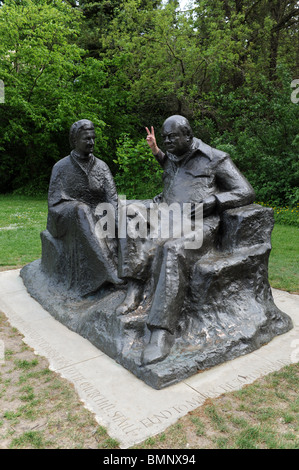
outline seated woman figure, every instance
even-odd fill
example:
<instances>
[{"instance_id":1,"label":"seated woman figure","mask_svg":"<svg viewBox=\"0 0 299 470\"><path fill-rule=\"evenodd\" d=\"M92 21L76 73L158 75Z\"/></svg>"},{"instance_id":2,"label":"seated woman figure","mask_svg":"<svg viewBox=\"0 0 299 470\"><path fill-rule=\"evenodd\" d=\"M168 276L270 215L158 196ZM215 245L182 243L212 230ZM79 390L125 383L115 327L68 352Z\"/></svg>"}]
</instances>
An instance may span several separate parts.
<instances>
[{"instance_id":1,"label":"seated woman figure","mask_svg":"<svg viewBox=\"0 0 299 470\"><path fill-rule=\"evenodd\" d=\"M84 119L72 124L70 131L70 142L72 149L70 154L56 163L53 168L50 183L48 197L48 214L47 231L42 236L50 238L52 246L58 243L61 252L58 273L52 273L58 275L69 288L75 290L83 296L93 293L107 283L117 284L121 283L117 273L117 243L115 238L105 238L98 235L96 226L99 219L96 209L99 203L110 203L117 209L117 192L113 177L107 164L93 155L95 137L94 124L90 121ZM43 244L42 264L44 269L53 265L52 255L54 250L47 250L47 243Z\"/></svg>"}]
</instances>

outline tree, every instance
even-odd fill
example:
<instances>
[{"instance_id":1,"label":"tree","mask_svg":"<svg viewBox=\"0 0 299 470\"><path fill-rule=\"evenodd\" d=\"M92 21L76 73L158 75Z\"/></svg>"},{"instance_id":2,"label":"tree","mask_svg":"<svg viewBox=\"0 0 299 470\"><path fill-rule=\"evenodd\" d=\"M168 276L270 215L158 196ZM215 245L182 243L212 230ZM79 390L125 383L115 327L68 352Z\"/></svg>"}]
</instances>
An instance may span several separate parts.
<instances>
[{"instance_id":1,"label":"tree","mask_svg":"<svg viewBox=\"0 0 299 470\"><path fill-rule=\"evenodd\" d=\"M130 100L142 123L147 124L150 120L156 123L158 115L160 121L171 112L175 113L188 112L186 105L188 98L192 99L192 89L197 72L197 68L194 63L194 55L196 51L194 40L193 22L192 17L177 14L175 4L170 4L156 10L140 10L136 1L132 0L125 3L121 12L110 25L110 30L105 40L108 53L112 56L126 54L130 57L125 73L127 74L130 87Z\"/></svg>"},{"instance_id":2,"label":"tree","mask_svg":"<svg viewBox=\"0 0 299 470\"><path fill-rule=\"evenodd\" d=\"M106 50L104 45L105 41L105 37L110 26L111 21L118 17L127 2L126 1L112 0L100 0L96 1L92 0L79 0L77 3L85 18L85 26L80 37L80 45L86 49L91 57L103 58ZM138 6L139 10L154 10L161 2L160 0L138 0Z\"/></svg>"},{"instance_id":3,"label":"tree","mask_svg":"<svg viewBox=\"0 0 299 470\"><path fill-rule=\"evenodd\" d=\"M5 192L17 189L35 192L47 188L53 163L69 153L68 131L72 123L81 118L91 119L96 124L98 137L96 151L105 159L111 159L111 152L116 146L115 140L126 128L130 131L126 116L117 110L125 107L126 93L123 86L121 73L116 76L117 71L122 68L123 59L119 58L98 61L92 58L85 58L85 51L75 44L80 32L82 17L80 11L62 0L49 1L45 0L24 0L20 6L13 1L7 0L0 10L0 33L1 37L0 54L0 75L5 85L5 103L1 105L0 125L2 131L0 139L1 162L0 167L0 191Z\"/></svg>"},{"instance_id":4,"label":"tree","mask_svg":"<svg viewBox=\"0 0 299 470\"><path fill-rule=\"evenodd\" d=\"M288 201L295 202L295 193L298 199L298 170L296 146L298 111L290 101L290 84L296 71L298 32L295 19L283 31L277 52L275 65L276 79L272 75L273 66L271 40L276 23L272 16L269 2L265 0L235 1L231 0L197 1L193 11L180 12L172 2L152 12L139 11L136 0L127 1L121 13L111 23L110 32L106 39L107 49L114 57L126 53L131 59L125 64L124 73L128 76L130 102L142 124L160 126L165 117L176 113L183 114L190 119L195 133L209 143L217 145L231 152L233 157L252 182L260 199L282 204Z\"/></svg>"},{"instance_id":5,"label":"tree","mask_svg":"<svg viewBox=\"0 0 299 470\"><path fill-rule=\"evenodd\" d=\"M298 18L298 2L283 1L273 2L266 0L220 0L212 4L203 0L196 3L196 23L199 40L210 60L207 83L206 96L213 118L211 124L207 123L211 142L230 152L239 166L254 186L259 200L281 204L298 202L299 173L297 152L298 136L299 108L290 103L290 85L292 78L298 76L298 41L299 37Z\"/></svg>"},{"instance_id":6,"label":"tree","mask_svg":"<svg viewBox=\"0 0 299 470\"><path fill-rule=\"evenodd\" d=\"M143 149L140 139L146 126L154 125L158 131L164 119L172 114L183 114L189 119L196 135L208 143L228 150L255 187L259 198L277 203L298 202L298 141L299 107L291 101L291 82L299 76L299 54L298 1L236 0L193 1L194 8L180 11L175 0L166 2L143 0L101 1L25 0L19 3L6 0L0 10L0 24L1 44L0 77L4 80L6 103L1 105L0 124L3 132L0 141L2 160L0 166L1 190L9 190L31 184L32 179L48 181L52 162L68 153L67 132L72 122L82 117L94 120L99 136L96 152L111 166L122 186L128 177L137 178L131 171L135 166L138 151ZM132 181L131 189L141 195L143 189ZM150 177L152 187L156 187L155 174ZM126 152L132 155L131 161L125 158ZM146 185L146 171L141 179Z\"/></svg>"},{"instance_id":7,"label":"tree","mask_svg":"<svg viewBox=\"0 0 299 470\"><path fill-rule=\"evenodd\" d=\"M0 170L1 190L8 190L35 179L42 179L49 162L58 157L59 151L51 138L63 125L65 118L59 114L68 99L68 90L81 60L82 51L71 43L79 32L80 16L69 5L60 0L54 2L25 0L19 4L13 1L7 0L0 10L0 33L1 37L0 54L0 74L5 84L5 103L1 108L1 124L2 133L0 143L2 155Z\"/></svg>"},{"instance_id":8,"label":"tree","mask_svg":"<svg viewBox=\"0 0 299 470\"><path fill-rule=\"evenodd\" d=\"M267 74L270 79L275 79L277 66L279 61L280 50L283 46L286 35L298 35L299 19L299 4L297 0L219 0L212 3L204 0L195 2L200 29L203 25L203 21L211 25L211 18L212 23L216 30L225 31L230 35L231 40L237 43L243 40L243 50L240 54L240 65L246 63L246 60L252 60L258 63L260 70L267 71ZM292 48L298 49L296 41L292 44Z\"/></svg>"},{"instance_id":9,"label":"tree","mask_svg":"<svg viewBox=\"0 0 299 470\"><path fill-rule=\"evenodd\" d=\"M277 65L280 42L280 40L282 33L290 28L295 24L298 29L299 25L299 5L298 1L294 0L290 1L286 0L283 1L279 0L274 0L269 3L269 8L273 24L271 31L270 44L270 79L276 78Z\"/></svg>"}]
</instances>

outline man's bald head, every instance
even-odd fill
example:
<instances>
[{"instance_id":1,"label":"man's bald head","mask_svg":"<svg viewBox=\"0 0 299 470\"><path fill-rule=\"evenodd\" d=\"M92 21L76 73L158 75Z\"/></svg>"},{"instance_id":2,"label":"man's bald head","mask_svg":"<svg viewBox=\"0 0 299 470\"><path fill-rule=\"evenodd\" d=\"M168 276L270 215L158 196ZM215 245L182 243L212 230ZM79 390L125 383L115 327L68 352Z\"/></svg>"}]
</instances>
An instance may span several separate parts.
<instances>
[{"instance_id":1,"label":"man's bald head","mask_svg":"<svg viewBox=\"0 0 299 470\"><path fill-rule=\"evenodd\" d=\"M163 127L168 124L170 123L174 123L175 124L183 131L185 135L189 135L191 138L192 140L193 136L193 132L190 125L189 121L184 116L178 115L174 115L172 116L171 116L164 121Z\"/></svg>"},{"instance_id":2,"label":"man's bald head","mask_svg":"<svg viewBox=\"0 0 299 470\"><path fill-rule=\"evenodd\" d=\"M193 137L193 133L190 125L188 121L185 117L178 115L174 115L166 119L162 127L162 136L166 150L175 155L180 156L186 153L190 148L192 141Z\"/></svg>"}]
</instances>

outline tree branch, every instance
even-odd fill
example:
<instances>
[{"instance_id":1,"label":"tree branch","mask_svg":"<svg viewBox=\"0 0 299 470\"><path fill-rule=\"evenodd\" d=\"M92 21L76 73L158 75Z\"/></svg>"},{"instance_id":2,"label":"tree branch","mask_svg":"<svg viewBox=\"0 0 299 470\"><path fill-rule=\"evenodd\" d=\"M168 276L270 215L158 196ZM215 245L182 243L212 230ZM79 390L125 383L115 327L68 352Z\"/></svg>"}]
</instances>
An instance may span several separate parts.
<instances>
[{"instance_id":1,"label":"tree branch","mask_svg":"<svg viewBox=\"0 0 299 470\"><path fill-rule=\"evenodd\" d=\"M258 4L259 4L264 0L257 0L247 11L245 14L245 22L247 21L248 17L250 14Z\"/></svg>"},{"instance_id":2,"label":"tree branch","mask_svg":"<svg viewBox=\"0 0 299 470\"><path fill-rule=\"evenodd\" d=\"M30 102L33 92L34 89L37 83L37 80L40 78L44 71L46 66L46 64L44 64L41 69L39 74L36 77L34 81L28 96L28 100L27 98L28 103Z\"/></svg>"},{"instance_id":3,"label":"tree branch","mask_svg":"<svg viewBox=\"0 0 299 470\"><path fill-rule=\"evenodd\" d=\"M180 62L181 66L181 71L182 69L183 76L185 76L185 69L183 60L180 57L176 56L176 55L172 48L166 39L166 44L175 59Z\"/></svg>"},{"instance_id":4,"label":"tree branch","mask_svg":"<svg viewBox=\"0 0 299 470\"><path fill-rule=\"evenodd\" d=\"M274 31L278 31L282 29L283 29L284 25L285 27L289 21L293 18L297 16L298 16L297 22L298 21L299 23L299 8L294 8L293 10L286 15L279 21L277 25L274 26L272 30Z\"/></svg>"}]
</instances>

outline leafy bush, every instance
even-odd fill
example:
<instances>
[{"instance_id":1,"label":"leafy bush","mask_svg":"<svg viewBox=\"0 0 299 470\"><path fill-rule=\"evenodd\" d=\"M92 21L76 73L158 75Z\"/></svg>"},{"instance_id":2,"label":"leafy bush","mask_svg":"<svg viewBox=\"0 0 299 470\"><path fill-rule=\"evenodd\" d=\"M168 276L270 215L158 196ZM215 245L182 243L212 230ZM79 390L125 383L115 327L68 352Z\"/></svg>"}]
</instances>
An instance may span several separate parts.
<instances>
[{"instance_id":1,"label":"leafy bush","mask_svg":"<svg viewBox=\"0 0 299 470\"><path fill-rule=\"evenodd\" d=\"M285 225L294 226L299 228L299 203L295 206L291 207L285 206L287 207L272 206L269 204L261 202L257 203L260 204L266 207L272 207L274 214L275 222L278 224Z\"/></svg>"},{"instance_id":2,"label":"leafy bush","mask_svg":"<svg viewBox=\"0 0 299 470\"><path fill-rule=\"evenodd\" d=\"M120 138L117 142L116 157L114 162L117 166L117 173L115 179L119 194L124 194L129 199L143 199L152 198L161 192L162 188L162 169L154 157L145 139L141 139L136 143L126 134L122 134Z\"/></svg>"},{"instance_id":3,"label":"leafy bush","mask_svg":"<svg viewBox=\"0 0 299 470\"><path fill-rule=\"evenodd\" d=\"M226 96L221 96L218 102L219 121L224 123L225 129L221 129L213 139L213 144L217 147L230 153L232 158L251 183L255 190L257 199L278 206L293 206L299 203L299 176L298 151L299 137L298 133L299 113L299 106L291 102L290 95L290 90L291 77L286 70L281 70L280 87L276 88L272 83L264 79L260 78L260 88L253 94L249 86L245 86Z\"/></svg>"}]
</instances>

